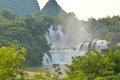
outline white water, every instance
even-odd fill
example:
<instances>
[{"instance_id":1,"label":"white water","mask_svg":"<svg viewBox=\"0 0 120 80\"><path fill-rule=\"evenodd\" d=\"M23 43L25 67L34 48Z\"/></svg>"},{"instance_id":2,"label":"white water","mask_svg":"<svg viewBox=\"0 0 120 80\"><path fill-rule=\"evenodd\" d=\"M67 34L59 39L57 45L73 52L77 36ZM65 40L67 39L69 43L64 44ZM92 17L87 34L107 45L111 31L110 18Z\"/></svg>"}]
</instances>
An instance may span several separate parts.
<instances>
[{"instance_id":1,"label":"white water","mask_svg":"<svg viewBox=\"0 0 120 80\"><path fill-rule=\"evenodd\" d=\"M117 46L120 46L120 43L118 43Z\"/></svg>"},{"instance_id":2,"label":"white water","mask_svg":"<svg viewBox=\"0 0 120 80\"><path fill-rule=\"evenodd\" d=\"M102 49L108 48L108 42L105 40L98 40L96 39L91 42L82 42L75 48L79 51L82 51L87 52L88 49L91 48L96 50L99 51Z\"/></svg>"},{"instance_id":3,"label":"white water","mask_svg":"<svg viewBox=\"0 0 120 80\"><path fill-rule=\"evenodd\" d=\"M100 51L102 49L108 48L108 42L105 40L98 40L96 39L92 41L88 40L90 41L84 41L85 37L84 39L83 37L85 36L80 37L82 36L78 36L77 35L76 40L79 38L81 38L81 40L84 40L79 42L81 43L74 49L74 50L69 47L68 48L69 44L66 44L70 41L68 35L69 32L63 32L61 26L57 26L57 27L50 26L49 30L48 31L45 36L46 36L46 38L48 42L48 44L52 44L51 46L51 50L49 51L49 55L50 55L49 57L47 53L45 53L43 59L43 63L44 65L55 64L71 64L72 58L73 57L77 56L81 56L85 54L88 50L90 48L94 49L98 51ZM82 35L85 31L85 33L87 32L84 29L80 31L83 31ZM65 31L67 31L66 29Z\"/></svg>"},{"instance_id":4,"label":"white water","mask_svg":"<svg viewBox=\"0 0 120 80\"><path fill-rule=\"evenodd\" d=\"M61 27L59 25L55 27L51 26L50 27L48 30L48 31L45 36L46 36L46 38L48 42L48 44L57 45L61 44L59 45L65 45L66 44L66 40L65 35L62 31Z\"/></svg>"}]
</instances>

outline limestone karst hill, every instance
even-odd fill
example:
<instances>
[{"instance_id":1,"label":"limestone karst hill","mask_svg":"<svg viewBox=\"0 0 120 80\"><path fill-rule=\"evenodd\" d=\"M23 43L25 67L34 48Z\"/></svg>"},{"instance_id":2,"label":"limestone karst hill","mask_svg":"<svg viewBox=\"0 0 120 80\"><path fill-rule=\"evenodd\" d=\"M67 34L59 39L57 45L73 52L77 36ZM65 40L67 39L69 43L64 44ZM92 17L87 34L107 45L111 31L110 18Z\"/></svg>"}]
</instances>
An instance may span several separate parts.
<instances>
[{"instance_id":1,"label":"limestone karst hill","mask_svg":"<svg viewBox=\"0 0 120 80\"><path fill-rule=\"evenodd\" d=\"M31 15L32 14L39 10L40 10L37 0L0 0L0 9L7 9L11 10L14 14L21 16L29 14Z\"/></svg>"},{"instance_id":2,"label":"limestone karst hill","mask_svg":"<svg viewBox=\"0 0 120 80\"><path fill-rule=\"evenodd\" d=\"M53 16L57 16L62 14L66 14L66 13L59 5L56 1L57 0L49 0L43 8L42 11L44 14L44 15Z\"/></svg>"}]
</instances>

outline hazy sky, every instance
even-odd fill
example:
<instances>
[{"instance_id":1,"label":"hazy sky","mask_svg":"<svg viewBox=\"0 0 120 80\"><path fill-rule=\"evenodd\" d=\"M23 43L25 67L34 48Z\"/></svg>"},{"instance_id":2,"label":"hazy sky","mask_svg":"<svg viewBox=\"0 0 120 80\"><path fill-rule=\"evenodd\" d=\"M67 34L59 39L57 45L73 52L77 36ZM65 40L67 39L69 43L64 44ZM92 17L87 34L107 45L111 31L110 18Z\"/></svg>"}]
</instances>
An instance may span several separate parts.
<instances>
[{"instance_id":1,"label":"hazy sky","mask_svg":"<svg viewBox=\"0 0 120 80\"><path fill-rule=\"evenodd\" d=\"M98 18L103 17L116 15L120 15L120 0L56 0L58 3L62 8L64 10L67 12L74 12L79 19L82 20L87 20L89 18L93 17L97 19ZM36 0L39 2L40 6L40 8L44 8L43 7L46 3L48 0Z\"/></svg>"}]
</instances>

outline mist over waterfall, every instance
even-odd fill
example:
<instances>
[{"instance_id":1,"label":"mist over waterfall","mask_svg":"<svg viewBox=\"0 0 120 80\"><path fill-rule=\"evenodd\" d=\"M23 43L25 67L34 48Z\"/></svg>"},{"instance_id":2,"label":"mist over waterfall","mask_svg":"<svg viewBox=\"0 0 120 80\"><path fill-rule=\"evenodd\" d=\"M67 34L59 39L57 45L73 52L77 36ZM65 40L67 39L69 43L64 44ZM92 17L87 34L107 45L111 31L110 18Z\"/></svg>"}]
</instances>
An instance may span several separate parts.
<instances>
[{"instance_id":1,"label":"mist over waterfall","mask_svg":"<svg viewBox=\"0 0 120 80\"><path fill-rule=\"evenodd\" d=\"M66 47L64 46L69 47L76 47L79 43L84 41L88 41L92 40L92 35L89 30L90 29L86 29L89 28L81 24L76 22L77 21L66 21L64 25L60 25L62 24L55 26L51 25L48 29L48 32L46 32L46 35L45 35L48 42L48 44L63 46Z\"/></svg>"},{"instance_id":2,"label":"mist over waterfall","mask_svg":"<svg viewBox=\"0 0 120 80\"><path fill-rule=\"evenodd\" d=\"M80 23L78 19L77 21L77 19L73 17L69 17L64 23L63 27L64 29L64 33L66 34L67 42L66 40L67 43L66 44L71 47L76 47L80 42L84 41L88 41L92 40L92 34L89 32L91 32L88 26L87 27L84 23Z\"/></svg>"},{"instance_id":3,"label":"mist over waterfall","mask_svg":"<svg viewBox=\"0 0 120 80\"><path fill-rule=\"evenodd\" d=\"M62 46L66 47L65 46L73 47L74 45L74 47L78 45L80 42L84 41L88 40L87 41L91 40L90 36L85 29L81 27L79 28L77 28L77 26L75 31L74 27L68 27L70 26L64 27L60 25L54 26L51 25L49 29L48 28L48 32L46 32L46 35L45 35L49 45L50 44L57 46L57 45Z\"/></svg>"},{"instance_id":4,"label":"mist over waterfall","mask_svg":"<svg viewBox=\"0 0 120 80\"><path fill-rule=\"evenodd\" d=\"M89 28L84 25L80 23L79 22L79 21L73 19L73 18L69 18L71 19L66 20L64 24L62 24L55 26L51 25L48 29L48 30L45 35L49 45L50 45L51 49L48 53L45 53L43 59L43 63L44 65L51 64L71 64L72 60L72 57L78 56L82 56L83 55L87 52L89 48L96 49L94 50L100 51L102 49L108 48L108 42L105 40L103 40L93 39L92 35L89 30Z\"/></svg>"}]
</instances>

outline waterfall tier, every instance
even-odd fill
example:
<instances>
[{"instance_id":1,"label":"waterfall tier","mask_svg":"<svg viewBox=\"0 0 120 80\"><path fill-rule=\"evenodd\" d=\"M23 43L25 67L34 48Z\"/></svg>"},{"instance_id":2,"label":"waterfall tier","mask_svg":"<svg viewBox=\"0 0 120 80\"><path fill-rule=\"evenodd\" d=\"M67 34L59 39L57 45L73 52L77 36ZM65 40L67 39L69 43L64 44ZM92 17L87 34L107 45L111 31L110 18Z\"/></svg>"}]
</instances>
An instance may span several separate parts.
<instances>
[{"instance_id":1,"label":"waterfall tier","mask_svg":"<svg viewBox=\"0 0 120 80\"><path fill-rule=\"evenodd\" d=\"M57 46L58 45L59 46L67 44L66 43L66 39L65 35L62 31L61 27L59 26L55 27L51 26L50 27L48 30L48 31L45 36L46 36L46 38L48 42L48 44L53 44L51 45Z\"/></svg>"},{"instance_id":2,"label":"waterfall tier","mask_svg":"<svg viewBox=\"0 0 120 80\"><path fill-rule=\"evenodd\" d=\"M78 56L82 56L83 55L87 52L89 48L96 49L94 50L100 51L102 49L108 48L108 42L105 40L99 40L95 39L95 40L87 42L81 42L76 48L76 50L74 50L66 48L59 47L51 46L51 51L50 49L49 55L47 54L44 55L43 59L43 63L44 65L51 64L71 64L72 60L72 57Z\"/></svg>"},{"instance_id":3,"label":"waterfall tier","mask_svg":"<svg viewBox=\"0 0 120 80\"><path fill-rule=\"evenodd\" d=\"M98 51L100 51L102 49L108 48L108 42L105 40L98 40L96 39L90 42L82 42L75 48L79 51L83 51L84 53L87 52L87 51L89 48L94 49Z\"/></svg>"}]
</instances>

